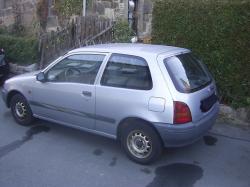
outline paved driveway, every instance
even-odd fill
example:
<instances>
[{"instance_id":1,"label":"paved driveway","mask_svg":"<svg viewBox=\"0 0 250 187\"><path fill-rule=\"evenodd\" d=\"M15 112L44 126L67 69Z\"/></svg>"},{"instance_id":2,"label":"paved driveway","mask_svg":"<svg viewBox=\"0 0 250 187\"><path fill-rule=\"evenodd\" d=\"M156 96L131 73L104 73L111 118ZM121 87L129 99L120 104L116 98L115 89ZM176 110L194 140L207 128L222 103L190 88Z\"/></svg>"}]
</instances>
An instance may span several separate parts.
<instances>
[{"instance_id":1,"label":"paved driveway","mask_svg":"<svg viewBox=\"0 0 250 187\"><path fill-rule=\"evenodd\" d=\"M36 186L81 187L89 186L94 187L153 187L164 186L173 187L177 186L188 187L194 186L223 187L250 187L250 131L224 125L218 125L206 136L198 142L190 146L182 148L167 149L160 160L152 165L148 166L138 165L127 159L120 148L119 144L112 140L102 137L89 134L55 124L37 120L33 127L23 127L16 124L13 119L10 112L0 99L0 187L32 187Z\"/></svg>"}]
</instances>

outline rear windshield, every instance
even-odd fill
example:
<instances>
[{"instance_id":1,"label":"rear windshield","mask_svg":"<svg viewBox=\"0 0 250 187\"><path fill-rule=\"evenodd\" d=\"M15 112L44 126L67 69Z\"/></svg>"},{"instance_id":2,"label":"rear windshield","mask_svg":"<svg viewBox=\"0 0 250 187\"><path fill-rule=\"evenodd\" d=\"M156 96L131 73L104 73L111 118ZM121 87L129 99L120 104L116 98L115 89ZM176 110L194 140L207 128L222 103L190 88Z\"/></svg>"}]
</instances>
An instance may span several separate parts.
<instances>
[{"instance_id":1,"label":"rear windshield","mask_svg":"<svg viewBox=\"0 0 250 187\"><path fill-rule=\"evenodd\" d=\"M190 53L185 53L187 54L182 54L171 57L168 58L164 60L164 63L167 70L170 75L173 82L176 88L179 92L186 93L194 92L203 88L210 84L212 80L210 75L204 64Z\"/></svg>"}]
</instances>

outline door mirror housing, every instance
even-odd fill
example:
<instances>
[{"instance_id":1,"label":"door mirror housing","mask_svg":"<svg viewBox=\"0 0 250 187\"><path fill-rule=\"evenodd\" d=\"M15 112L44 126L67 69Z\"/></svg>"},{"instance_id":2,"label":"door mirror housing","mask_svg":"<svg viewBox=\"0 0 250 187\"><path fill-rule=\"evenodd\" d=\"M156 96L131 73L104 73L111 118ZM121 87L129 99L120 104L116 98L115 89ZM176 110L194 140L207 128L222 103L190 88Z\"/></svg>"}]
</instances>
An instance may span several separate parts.
<instances>
[{"instance_id":1,"label":"door mirror housing","mask_svg":"<svg viewBox=\"0 0 250 187\"><path fill-rule=\"evenodd\" d=\"M36 80L41 82L45 82L46 78L45 80L45 74L42 72L38 73L36 76Z\"/></svg>"}]
</instances>

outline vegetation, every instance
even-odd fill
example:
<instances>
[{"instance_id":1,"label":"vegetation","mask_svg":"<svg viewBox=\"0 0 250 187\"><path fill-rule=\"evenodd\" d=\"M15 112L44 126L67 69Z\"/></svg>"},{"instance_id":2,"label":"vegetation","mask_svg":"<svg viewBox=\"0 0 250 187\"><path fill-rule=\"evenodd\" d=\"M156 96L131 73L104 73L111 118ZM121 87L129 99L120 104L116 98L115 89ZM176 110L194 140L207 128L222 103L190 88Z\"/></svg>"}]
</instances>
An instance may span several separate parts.
<instances>
[{"instance_id":1,"label":"vegetation","mask_svg":"<svg viewBox=\"0 0 250 187\"><path fill-rule=\"evenodd\" d=\"M130 29L128 22L123 20L119 20L115 23L114 28L114 42L126 43L130 43L131 41L132 35L133 37L133 33L132 29Z\"/></svg>"},{"instance_id":2,"label":"vegetation","mask_svg":"<svg viewBox=\"0 0 250 187\"><path fill-rule=\"evenodd\" d=\"M249 24L250 16L249 12L250 8L250 1L238 0L156 0L154 4L153 17L153 24L152 39L153 43L157 43L169 45L173 45L192 49L197 54L203 59L212 73L217 83L222 102L230 104L236 107L250 105L250 32L250 26Z\"/></svg>"},{"instance_id":3,"label":"vegetation","mask_svg":"<svg viewBox=\"0 0 250 187\"><path fill-rule=\"evenodd\" d=\"M10 60L8 61L14 62L20 64L30 64L38 62L39 58L38 49L38 42L36 39L28 37L20 37L5 35L0 34L0 42L1 46L0 47L4 49L6 53L6 57Z\"/></svg>"},{"instance_id":4,"label":"vegetation","mask_svg":"<svg viewBox=\"0 0 250 187\"><path fill-rule=\"evenodd\" d=\"M35 63L37 63L39 59L38 45L38 41L35 34L27 32L28 31L23 25L22 20L22 16L20 2L13 1L13 5L12 6L13 12L14 22L12 25L3 27L0 28L0 48L2 48L5 50L7 59L11 62L24 65ZM41 10L43 8L42 3L43 2L48 1L46 0L39 0L37 10L37 15L40 10L40 16L39 14L38 17L40 22L42 21L40 20L42 16L43 10ZM46 28L46 23L44 27Z\"/></svg>"},{"instance_id":5,"label":"vegetation","mask_svg":"<svg viewBox=\"0 0 250 187\"><path fill-rule=\"evenodd\" d=\"M81 15L82 9L82 2L84 1L80 0L60 0L56 1L56 8L57 12L59 15L65 17L63 18L68 18L73 15Z\"/></svg>"},{"instance_id":6,"label":"vegetation","mask_svg":"<svg viewBox=\"0 0 250 187\"><path fill-rule=\"evenodd\" d=\"M56 5L55 7L57 11L57 13L60 17L65 18L70 18L70 16L75 15L82 15L83 4L83 0L58 0L54 3L56 3ZM86 8L87 10L91 10L93 9L93 5L94 1L92 0L86 0Z\"/></svg>"}]
</instances>

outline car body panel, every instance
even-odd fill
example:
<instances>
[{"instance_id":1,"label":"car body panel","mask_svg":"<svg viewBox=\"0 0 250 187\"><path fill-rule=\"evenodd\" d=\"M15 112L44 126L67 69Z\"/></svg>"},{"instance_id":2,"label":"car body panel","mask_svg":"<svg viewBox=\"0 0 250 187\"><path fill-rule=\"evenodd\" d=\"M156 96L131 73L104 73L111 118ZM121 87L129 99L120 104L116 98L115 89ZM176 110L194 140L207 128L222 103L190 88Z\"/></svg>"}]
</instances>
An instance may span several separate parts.
<instances>
[{"instance_id":1,"label":"car body panel","mask_svg":"<svg viewBox=\"0 0 250 187\"><path fill-rule=\"evenodd\" d=\"M71 123L76 126L83 126L87 128L93 129L95 124L95 90L94 85L90 85L67 83L56 83L50 82L42 83L37 81L36 87L33 87L32 95L29 101L33 113L43 117L53 119L57 121L62 121L67 123ZM83 90L92 93L91 97L87 97L82 94Z\"/></svg>"},{"instance_id":2,"label":"car body panel","mask_svg":"<svg viewBox=\"0 0 250 187\"><path fill-rule=\"evenodd\" d=\"M72 125L90 129L95 129L96 114L95 113L95 105L96 99L95 85L69 82L48 82L42 83L37 81L32 90L32 97L29 102L32 110L35 115L45 118L63 122ZM71 53L57 59L55 63L48 67L52 67L58 62L72 55L91 54L87 52L88 53ZM107 54L101 53L104 57L104 62L107 58ZM46 68L44 71L45 74L50 68ZM101 54L99 53L90 53L93 54Z\"/></svg>"},{"instance_id":3,"label":"car body panel","mask_svg":"<svg viewBox=\"0 0 250 187\"><path fill-rule=\"evenodd\" d=\"M96 84L96 115L102 115L112 119L112 117L116 120L114 124L102 121L96 120L96 129L109 133L116 136L117 128L121 121L127 118L138 118L142 119L146 121L155 122L163 122L172 123L173 119L172 119L171 115L173 115L173 110L171 109L173 106L172 98L166 86L162 76L157 76L161 73L158 67L153 66L149 66L153 84L153 88L150 90L140 90L121 88L105 86L101 85L100 82L101 77L100 76ZM166 99L164 112L153 112L148 109L148 104L152 96ZM146 55L138 54L137 56L144 58L148 64L155 62L157 56L154 54L150 54ZM102 66L106 67L107 62ZM103 75L104 67L101 71ZM119 54L125 54L124 52Z\"/></svg>"},{"instance_id":4,"label":"car body panel","mask_svg":"<svg viewBox=\"0 0 250 187\"><path fill-rule=\"evenodd\" d=\"M162 138L165 147L179 147L191 144L199 139L207 133L211 128L215 122L218 112L219 107L219 103L217 102L210 110L208 114L205 117L198 121L194 123L195 122L186 123L188 124L175 125L163 123L154 123L154 125L157 130Z\"/></svg>"}]
</instances>

